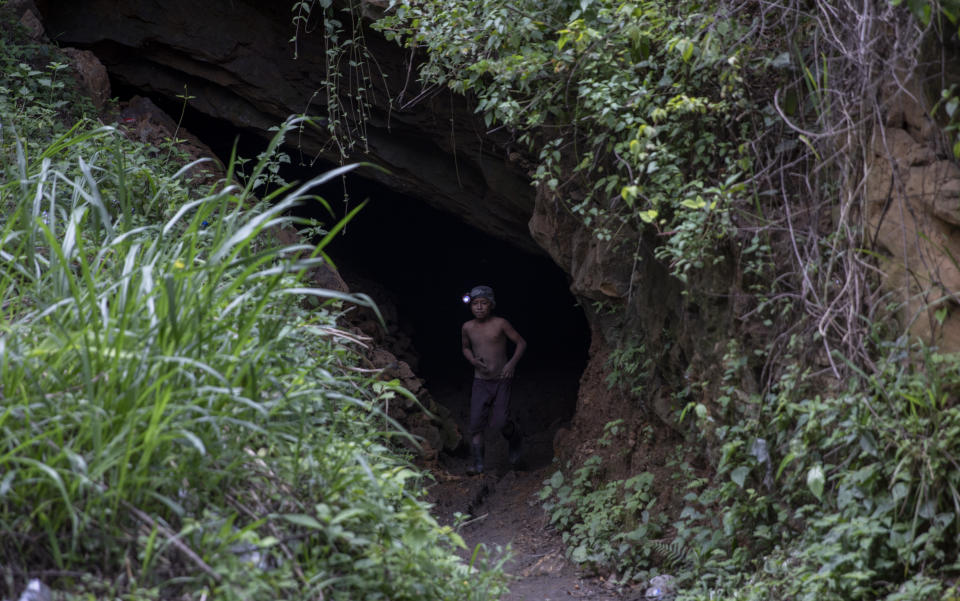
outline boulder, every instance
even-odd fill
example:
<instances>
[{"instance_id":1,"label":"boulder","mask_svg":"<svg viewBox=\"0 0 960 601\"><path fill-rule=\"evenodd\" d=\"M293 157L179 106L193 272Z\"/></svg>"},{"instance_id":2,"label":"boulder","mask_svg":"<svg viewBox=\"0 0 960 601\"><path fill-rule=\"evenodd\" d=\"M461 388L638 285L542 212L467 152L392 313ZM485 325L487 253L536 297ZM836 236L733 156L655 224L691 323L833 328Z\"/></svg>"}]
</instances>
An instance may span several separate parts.
<instances>
[{"instance_id":1,"label":"boulder","mask_svg":"<svg viewBox=\"0 0 960 601\"><path fill-rule=\"evenodd\" d=\"M107 70L92 51L67 47L61 50L70 58L71 66L82 88L93 103L96 109L103 110L107 102L111 97L111 89Z\"/></svg>"},{"instance_id":2,"label":"boulder","mask_svg":"<svg viewBox=\"0 0 960 601\"><path fill-rule=\"evenodd\" d=\"M28 31L31 38L35 40L42 40L45 36L45 32L44 27L40 20L32 10L26 10L23 13L19 21L20 25L24 27Z\"/></svg>"},{"instance_id":3,"label":"boulder","mask_svg":"<svg viewBox=\"0 0 960 601\"><path fill-rule=\"evenodd\" d=\"M224 173L220 165L211 159L214 155L213 151L197 137L182 127L148 98L135 96L128 101L121 104L119 118L121 130L129 137L159 148L176 140L177 148L185 154L189 163L203 158L204 162L193 166L185 176L209 183L223 177Z\"/></svg>"}]
</instances>

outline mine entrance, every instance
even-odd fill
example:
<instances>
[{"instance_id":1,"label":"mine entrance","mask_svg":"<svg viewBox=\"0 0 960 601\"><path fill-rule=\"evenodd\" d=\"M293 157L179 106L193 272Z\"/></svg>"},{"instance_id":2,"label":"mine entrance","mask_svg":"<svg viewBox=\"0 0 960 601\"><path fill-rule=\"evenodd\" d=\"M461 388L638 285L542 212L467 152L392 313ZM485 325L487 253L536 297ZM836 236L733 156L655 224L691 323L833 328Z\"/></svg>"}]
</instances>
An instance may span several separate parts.
<instances>
[{"instance_id":1,"label":"mine entrance","mask_svg":"<svg viewBox=\"0 0 960 601\"><path fill-rule=\"evenodd\" d=\"M395 316L386 335L398 357L409 362L435 399L449 408L463 431L467 430L472 369L460 353L460 326L472 316L460 297L478 283L493 286L497 299L496 313L508 319L528 342L528 349L517 370L512 397L513 410L530 444L528 465L533 468L549 463L553 456L552 439L556 430L573 417L580 377L586 364L590 332L583 312L570 292L567 276L545 255L532 254L465 224L454 216L428 206L424 201L400 194L373 180L352 174L336 180L319 191L339 216L366 198L369 202L327 249L352 291L368 293ZM239 131L232 124L207 117L186 107L181 125L204 141L224 163L228 160L236 140L240 157L256 157L266 144L254 133ZM334 165L306 167L285 166L282 175L288 180L306 181ZM176 115L185 109L181 102L153 95L152 100L169 114ZM115 90L122 99L141 92L114 81ZM305 213L331 225L336 219L317 209ZM300 153L291 148L288 152L297 164Z\"/></svg>"},{"instance_id":2,"label":"mine entrance","mask_svg":"<svg viewBox=\"0 0 960 601\"><path fill-rule=\"evenodd\" d=\"M370 201L329 249L348 281L356 277L382 285L396 305L401 325L413 342L417 374L424 379L434 398L449 407L465 431L467 425L472 369L461 354L460 327L472 316L460 296L477 284L491 285L496 293L496 313L509 320L527 341L528 350L518 366L512 397L513 412L533 445L530 458L536 463L552 459L552 437L554 430L573 416L580 376L586 363L590 335L584 315L569 291L566 275L546 256L533 255L519 250L413 198L404 197L368 181L354 180L347 187L353 200L369 197Z\"/></svg>"}]
</instances>

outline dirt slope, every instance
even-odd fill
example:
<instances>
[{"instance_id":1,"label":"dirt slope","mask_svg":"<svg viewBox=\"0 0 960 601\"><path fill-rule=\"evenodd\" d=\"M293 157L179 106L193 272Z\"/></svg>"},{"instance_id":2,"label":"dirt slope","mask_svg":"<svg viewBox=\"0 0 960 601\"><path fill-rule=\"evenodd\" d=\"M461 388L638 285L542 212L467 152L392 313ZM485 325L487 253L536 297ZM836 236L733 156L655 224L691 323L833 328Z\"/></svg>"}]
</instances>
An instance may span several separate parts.
<instances>
[{"instance_id":1,"label":"dirt slope","mask_svg":"<svg viewBox=\"0 0 960 601\"><path fill-rule=\"evenodd\" d=\"M610 601L635 598L637 592L629 592L623 595L602 578L581 573L575 566L566 560L559 534L549 525L549 521L539 502L537 493L555 468L548 462L552 453L551 442L544 433L527 439L525 464L541 464L537 469L506 470L506 447L501 441L488 437L487 462L491 467L485 474L477 476L467 475L468 462L467 458L441 457L441 468L434 472L438 482L429 488L429 499L434 505L434 513L442 523L453 524L457 512L470 516L460 531L470 549L463 554L466 560L480 543L492 550L509 546L512 556L505 569L514 579L510 593L501 601L547 601L589 599L595 601Z\"/></svg>"}]
</instances>

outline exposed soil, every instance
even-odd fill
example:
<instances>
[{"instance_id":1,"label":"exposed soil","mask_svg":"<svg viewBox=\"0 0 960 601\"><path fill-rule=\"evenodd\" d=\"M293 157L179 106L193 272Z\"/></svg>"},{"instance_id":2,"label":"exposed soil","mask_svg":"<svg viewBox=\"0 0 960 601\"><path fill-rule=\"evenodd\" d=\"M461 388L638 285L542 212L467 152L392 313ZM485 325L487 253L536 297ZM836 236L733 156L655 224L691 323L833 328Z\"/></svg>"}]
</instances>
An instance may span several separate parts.
<instances>
[{"instance_id":1,"label":"exposed soil","mask_svg":"<svg viewBox=\"0 0 960 601\"><path fill-rule=\"evenodd\" d=\"M482 544L495 554L497 549L510 547L511 557L505 569L514 579L502 601L546 601L588 599L595 601L610 601L636 597L637 593L622 595L611 582L600 576L582 573L574 564L566 560L560 535L552 527L539 501L538 492L556 468L553 464L553 437L561 423L557 422L525 437L523 460L515 471L508 468L506 443L496 432L488 432L486 439L486 471L483 475L468 476L469 458L441 454L438 468L433 469L437 481L429 489L429 501L434 504L434 515L444 524L454 524L457 512L469 517L459 531L469 548L462 555L468 561L476 546ZM464 425L469 396L458 390L431 390L436 398L448 406L456 419ZM535 390L521 381L516 382L512 401L523 423L523 408L532 395L550 394L541 387Z\"/></svg>"},{"instance_id":2,"label":"exposed soil","mask_svg":"<svg viewBox=\"0 0 960 601\"><path fill-rule=\"evenodd\" d=\"M566 560L559 535L550 526L546 515L539 503L537 493L542 486L542 481L550 475L552 469L545 467L533 471L489 470L482 476L465 476L468 463L464 459L451 462L454 472L441 472L429 492L430 500L435 504L434 511L441 523L453 524L456 511L470 516L460 532L469 548L462 554L467 561L478 544L482 544L495 553L498 548L509 548L512 555L505 569L514 579L510 586L510 592L501 601L551 601L567 599L588 599L596 601L621 600L622 596L601 577L584 574Z\"/></svg>"}]
</instances>

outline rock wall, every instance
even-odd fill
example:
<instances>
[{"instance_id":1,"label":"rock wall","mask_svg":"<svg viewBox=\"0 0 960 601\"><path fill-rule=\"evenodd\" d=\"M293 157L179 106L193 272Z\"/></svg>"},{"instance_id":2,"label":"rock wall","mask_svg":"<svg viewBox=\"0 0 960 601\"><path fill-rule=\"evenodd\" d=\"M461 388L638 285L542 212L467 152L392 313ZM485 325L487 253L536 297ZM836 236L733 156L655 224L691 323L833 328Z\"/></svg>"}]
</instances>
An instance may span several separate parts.
<instances>
[{"instance_id":1,"label":"rock wall","mask_svg":"<svg viewBox=\"0 0 960 601\"><path fill-rule=\"evenodd\" d=\"M131 0L120 3L109 0L46 0L41 6L48 35L59 43L95 52L115 79L145 92L174 99L188 95L190 106L205 114L271 138L270 129L291 115L307 113L323 120L329 115L324 89L327 73L322 23L311 22L308 28L321 30L295 36L291 10L292 5L265 0L210 0L201 6L189 0ZM350 156L351 161L367 160L390 170L390 174L368 169L365 174L404 194L421 198L479 228L530 252L541 252L529 237L526 224L533 210L533 191L522 168L509 159L506 136L488 135L466 101L442 89L425 90L422 95L413 93L409 54L376 33L364 28L365 42L377 60L363 64L371 78L365 84L369 100L364 124L348 119L345 127L356 136L365 136L366 143ZM338 162L340 157L325 128L306 129L297 141L306 156ZM404 109L396 109L388 100L408 88ZM346 68L345 76L355 77L358 70ZM349 98L341 98L347 107L354 106Z\"/></svg>"},{"instance_id":2,"label":"rock wall","mask_svg":"<svg viewBox=\"0 0 960 601\"><path fill-rule=\"evenodd\" d=\"M906 89L889 91L891 107L882 126L877 128L869 155L866 184L866 216L871 239L884 254L881 263L885 286L903 306L902 319L914 335L949 352L960 351L960 259L960 169L947 146L941 130L926 110L924 89L913 80Z\"/></svg>"},{"instance_id":3,"label":"rock wall","mask_svg":"<svg viewBox=\"0 0 960 601\"><path fill-rule=\"evenodd\" d=\"M683 287L652 254L653 242L638 233L621 236L619 244L599 240L544 189L538 193L530 226L531 235L571 277L571 290L579 298L591 325L592 339L588 364L581 378L575 417L569 429L561 430L554 442L555 456L577 462L598 451L596 443L608 422L623 419L629 432L639 432L641 423L655 423L662 437L677 435L672 382L676 382L690 369L705 371L704 358L708 361L730 333L730 308L722 295L715 306L693 306L684 298ZM635 394L616 381L617 366L610 356L616 349L636 349L631 361L651 360L649 366L642 366L631 376L643 392ZM633 439L628 449L617 451L613 469L628 471L647 460L630 451L646 447ZM732 280L727 273L717 273L718 281Z\"/></svg>"}]
</instances>

